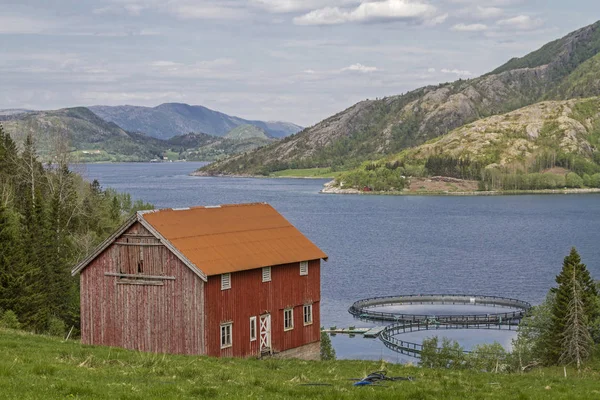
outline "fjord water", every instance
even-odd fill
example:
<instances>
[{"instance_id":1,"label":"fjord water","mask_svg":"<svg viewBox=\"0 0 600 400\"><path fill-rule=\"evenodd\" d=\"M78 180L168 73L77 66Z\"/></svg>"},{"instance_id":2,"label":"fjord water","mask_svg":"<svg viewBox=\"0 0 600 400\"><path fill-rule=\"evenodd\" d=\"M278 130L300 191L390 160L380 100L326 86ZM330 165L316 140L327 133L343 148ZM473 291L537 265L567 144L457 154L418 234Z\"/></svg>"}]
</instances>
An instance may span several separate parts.
<instances>
[{"instance_id":1,"label":"fjord water","mask_svg":"<svg viewBox=\"0 0 600 400\"><path fill-rule=\"evenodd\" d=\"M462 293L513 297L536 304L542 301L554 281L571 246L576 246L594 279L600 279L600 194L572 195L470 196L465 197L330 195L318 194L326 180L192 177L188 175L204 163L92 164L75 167L89 180L98 179L103 187L110 187L153 204L158 208L252 202L268 202L330 256L322 267L321 326L372 326L376 324L354 320L347 310L354 301L362 298L385 295L431 293ZM338 336L332 340L340 358L384 358L395 361L401 359L376 340ZM497 341L508 345L513 334L502 331L469 331L440 331L445 336L457 339L467 347L475 343ZM404 340L421 341L428 331L403 336Z\"/></svg>"}]
</instances>

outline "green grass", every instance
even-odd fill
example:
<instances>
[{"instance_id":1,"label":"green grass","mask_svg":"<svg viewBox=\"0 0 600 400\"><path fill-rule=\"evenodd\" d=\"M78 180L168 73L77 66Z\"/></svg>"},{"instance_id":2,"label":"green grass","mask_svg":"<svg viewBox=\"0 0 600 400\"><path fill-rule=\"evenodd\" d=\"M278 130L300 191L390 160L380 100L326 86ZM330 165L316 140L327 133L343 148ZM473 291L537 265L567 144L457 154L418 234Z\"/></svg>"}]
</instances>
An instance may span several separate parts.
<instances>
[{"instance_id":1,"label":"green grass","mask_svg":"<svg viewBox=\"0 0 600 400\"><path fill-rule=\"evenodd\" d=\"M277 177L284 177L307 178L334 178L338 172L332 172L330 168L308 168L306 169L288 169L274 172L270 176Z\"/></svg>"},{"instance_id":2,"label":"green grass","mask_svg":"<svg viewBox=\"0 0 600 400\"><path fill-rule=\"evenodd\" d=\"M590 370L578 374L568 369L568 379L564 379L562 369L544 369L521 375L491 374L468 371L437 370L366 361L311 362L295 360L220 359L203 357L150 354L112 348L88 346L73 341L63 342L59 339L0 329L0 399L203 399L235 399L248 398L271 399L299 398L338 399L556 399L596 398L600 397L599 372ZM414 376L414 381L387 382L384 387L354 387L348 378L358 378L379 369L386 369L389 376ZM333 386L302 386L310 382L331 384Z\"/></svg>"}]
</instances>

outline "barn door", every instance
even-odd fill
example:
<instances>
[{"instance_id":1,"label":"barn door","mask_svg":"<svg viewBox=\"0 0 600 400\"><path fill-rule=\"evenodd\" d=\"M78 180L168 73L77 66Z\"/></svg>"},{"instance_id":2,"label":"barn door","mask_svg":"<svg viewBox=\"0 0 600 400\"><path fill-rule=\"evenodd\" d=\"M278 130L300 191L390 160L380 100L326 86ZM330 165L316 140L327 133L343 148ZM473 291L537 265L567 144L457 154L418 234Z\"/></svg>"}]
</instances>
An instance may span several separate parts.
<instances>
[{"instance_id":1,"label":"barn door","mask_svg":"<svg viewBox=\"0 0 600 400\"><path fill-rule=\"evenodd\" d=\"M266 351L270 351L271 345L271 318L270 314L260 315L260 352Z\"/></svg>"}]
</instances>

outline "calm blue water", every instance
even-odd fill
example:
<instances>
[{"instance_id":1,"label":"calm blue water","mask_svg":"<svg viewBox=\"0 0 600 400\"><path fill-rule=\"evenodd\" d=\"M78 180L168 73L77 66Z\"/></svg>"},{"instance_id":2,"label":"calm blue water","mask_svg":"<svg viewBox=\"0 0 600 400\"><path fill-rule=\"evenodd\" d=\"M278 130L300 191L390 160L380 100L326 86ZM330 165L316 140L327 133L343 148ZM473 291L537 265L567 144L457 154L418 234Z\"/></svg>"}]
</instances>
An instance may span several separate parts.
<instances>
[{"instance_id":1,"label":"calm blue water","mask_svg":"<svg viewBox=\"0 0 600 400\"><path fill-rule=\"evenodd\" d=\"M442 197L327 195L317 193L326 180L191 177L187 175L203 163L172 163L156 164L91 164L75 168L89 179L98 179L103 186L130 193L134 198L153 203L158 208L250 202L268 202L331 257L322 267L322 326L371 326L375 324L356 321L345 311L355 300L373 296L427 293L460 293L505 296L536 303L542 302L572 245L576 246L593 277L600 280L600 194L568 195L474 197ZM341 358L377 358L398 359L397 355L387 350L377 341L358 337L350 339L339 335L332 340ZM467 346L483 341L496 340L508 344L512 335L506 332L488 331L453 331L451 336Z\"/></svg>"}]
</instances>

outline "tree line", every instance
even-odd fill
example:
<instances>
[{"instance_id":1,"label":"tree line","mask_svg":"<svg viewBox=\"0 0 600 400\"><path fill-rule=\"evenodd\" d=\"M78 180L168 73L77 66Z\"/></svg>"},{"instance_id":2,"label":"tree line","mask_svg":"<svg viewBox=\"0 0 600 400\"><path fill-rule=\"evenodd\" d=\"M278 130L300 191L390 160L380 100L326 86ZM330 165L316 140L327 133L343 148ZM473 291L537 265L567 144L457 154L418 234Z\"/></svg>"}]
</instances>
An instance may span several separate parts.
<instances>
[{"instance_id":1,"label":"tree line","mask_svg":"<svg viewBox=\"0 0 600 400\"><path fill-rule=\"evenodd\" d=\"M140 201L132 202L130 195L116 193L111 189L103 190L98 181L87 182L70 168L68 161L68 147L66 141L58 140L54 150L54 163L44 164L38 160L34 138L29 134L20 149L0 124L0 320L39 333L62 334L67 328L79 326L79 277L71 277L70 272L74 265L110 234L134 211L152 207Z\"/></svg>"}]
</instances>

